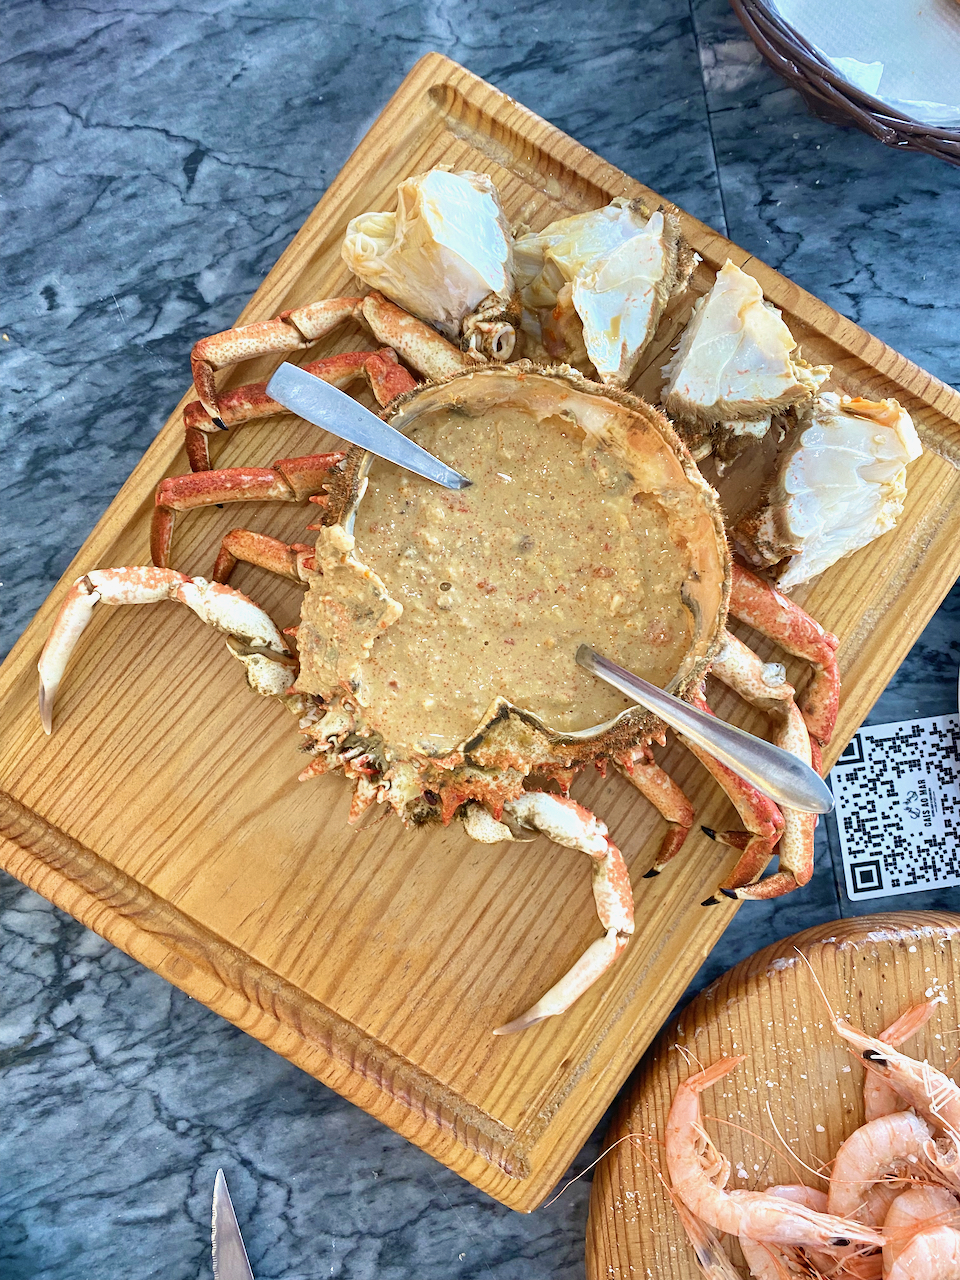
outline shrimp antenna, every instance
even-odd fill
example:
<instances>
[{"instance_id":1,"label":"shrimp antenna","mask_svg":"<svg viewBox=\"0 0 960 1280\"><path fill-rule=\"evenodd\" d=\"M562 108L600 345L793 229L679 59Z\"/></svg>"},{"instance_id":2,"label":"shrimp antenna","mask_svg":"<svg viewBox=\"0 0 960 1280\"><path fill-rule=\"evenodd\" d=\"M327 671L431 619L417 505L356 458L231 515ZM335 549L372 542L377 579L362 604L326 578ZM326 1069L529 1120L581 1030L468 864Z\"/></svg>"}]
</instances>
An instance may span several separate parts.
<instances>
[{"instance_id":1,"label":"shrimp antenna","mask_svg":"<svg viewBox=\"0 0 960 1280\"><path fill-rule=\"evenodd\" d=\"M623 1142L638 1138L644 1138L651 1140L650 1136L642 1133L638 1134L628 1133L616 1140L606 1148L587 1166L562 1187L554 1196L543 1204L541 1208L546 1209L551 1205L574 1184L592 1170L607 1155Z\"/></svg>"},{"instance_id":2,"label":"shrimp antenna","mask_svg":"<svg viewBox=\"0 0 960 1280\"><path fill-rule=\"evenodd\" d=\"M765 1104L769 1120L776 1134L790 1158L815 1176L829 1181L829 1176L809 1165L793 1152L774 1120L769 1101L768 1099Z\"/></svg>"},{"instance_id":3,"label":"shrimp antenna","mask_svg":"<svg viewBox=\"0 0 960 1280\"><path fill-rule=\"evenodd\" d=\"M774 1122L770 1109L769 1100L766 1106L773 1128L784 1147L788 1160L818 1177L829 1180L829 1176L805 1163L789 1146ZM718 1124L727 1126L745 1134L770 1149L771 1155L775 1150L773 1144L761 1134L724 1117L716 1115L710 1115L704 1118Z\"/></svg>"},{"instance_id":4,"label":"shrimp antenna","mask_svg":"<svg viewBox=\"0 0 960 1280\"><path fill-rule=\"evenodd\" d=\"M807 967L816 986L829 1012L834 1023L841 1021L840 1017L834 1009L814 969L807 956L796 947L794 949L799 957Z\"/></svg>"},{"instance_id":5,"label":"shrimp antenna","mask_svg":"<svg viewBox=\"0 0 960 1280\"><path fill-rule=\"evenodd\" d=\"M675 1042L673 1046L681 1056L689 1067L691 1063L695 1064L700 1071L704 1070L703 1064L691 1049L686 1046Z\"/></svg>"}]
</instances>

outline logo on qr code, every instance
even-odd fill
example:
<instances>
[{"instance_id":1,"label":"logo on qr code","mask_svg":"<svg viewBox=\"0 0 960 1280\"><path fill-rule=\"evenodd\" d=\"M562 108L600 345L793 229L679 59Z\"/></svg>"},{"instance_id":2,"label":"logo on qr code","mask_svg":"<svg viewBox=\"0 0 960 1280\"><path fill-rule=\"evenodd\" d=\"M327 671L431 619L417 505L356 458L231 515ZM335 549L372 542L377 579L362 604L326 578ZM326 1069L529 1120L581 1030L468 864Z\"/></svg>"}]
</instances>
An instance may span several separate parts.
<instances>
[{"instance_id":1,"label":"logo on qr code","mask_svg":"<svg viewBox=\"0 0 960 1280\"><path fill-rule=\"evenodd\" d=\"M841 755L829 778L836 800L836 815L848 898L853 899L882 897L960 885L960 717L951 715L862 728Z\"/></svg>"}]
</instances>

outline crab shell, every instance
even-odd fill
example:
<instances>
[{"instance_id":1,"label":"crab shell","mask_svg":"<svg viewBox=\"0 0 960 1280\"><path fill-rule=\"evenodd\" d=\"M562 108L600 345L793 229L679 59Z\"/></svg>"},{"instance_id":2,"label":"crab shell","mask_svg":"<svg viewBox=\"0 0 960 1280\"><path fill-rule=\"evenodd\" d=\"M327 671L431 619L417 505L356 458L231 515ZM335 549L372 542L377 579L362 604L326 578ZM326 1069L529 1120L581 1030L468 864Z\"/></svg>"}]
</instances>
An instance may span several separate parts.
<instances>
[{"instance_id":1,"label":"crab shell","mask_svg":"<svg viewBox=\"0 0 960 1280\"><path fill-rule=\"evenodd\" d=\"M565 792L573 775L588 763L601 763L642 743L663 741L664 724L642 707L628 708L601 726L569 732L557 732L530 711L498 696L474 731L441 758L411 752L398 760L379 734L364 725L362 710L350 695L358 688L351 673L400 611L381 580L357 558L352 532L373 456L358 447L349 451L330 488L314 555L300 569L309 587L297 633L302 667L296 690L315 697L321 708L304 728L315 759L303 777L338 767L359 780L354 817L375 799L388 802L406 822L449 821L465 801L480 801L498 818L505 802L518 796L528 775L555 779ZM524 361L509 365L488 366L420 387L396 399L381 416L407 434L423 413L447 407L480 413L508 401L546 418L571 412L584 430L625 461L643 492L653 494L668 513L674 543L686 551L686 575L679 592L692 621L692 640L667 688L681 698L695 693L722 643L731 583L730 560L718 497L703 479L685 447L663 414L629 394L590 382L567 366L543 367Z\"/></svg>"}]
</instances>

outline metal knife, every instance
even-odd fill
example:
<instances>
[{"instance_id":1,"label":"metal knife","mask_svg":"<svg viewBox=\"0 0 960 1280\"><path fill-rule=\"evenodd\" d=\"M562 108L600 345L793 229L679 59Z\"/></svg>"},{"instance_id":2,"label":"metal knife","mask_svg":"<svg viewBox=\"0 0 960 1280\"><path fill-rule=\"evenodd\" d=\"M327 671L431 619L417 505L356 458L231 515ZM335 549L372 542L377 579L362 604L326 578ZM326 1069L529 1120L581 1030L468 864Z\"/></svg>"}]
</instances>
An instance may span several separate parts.
<instances>
[{"instance_id":1,"label":"metal knife","mask_svg":"<svg viewBox=\"0 0 960 1280\"><path fill-rule=\"evenodd\" d=\"M216 1176L213 1198L212 1219L212 1246L214 1280L254 1280L236 1217L229 1194L224 1174L221 1168Z\"/></svg>"},{"instance_id":2,"label":"metal knife","mask_svg":"<svg viewBox=\"0 0 960 1280\"><path fill-rule=\"evenodd\" d=\"M344 439L447 488L459 490L472 484L470 480L445 464L340 390L292 364L286 363L280 365L267 384L267 394L292 412Z\"/></svg>"},{"instance_id":3,"label":"metal knife","mask_svg":"<svg viewBox=\"0 0 960 1280\"><path fill-rule=\"evenodd\" d=\"M672 728L705 749L762 793L790 809L811 813L830 813L834 807L834 797L825 782L813 769L791 753L700 711L606 658L587 645L580 645L576 655L577 663L656 714Z\"/></svg>"}]
</instances>

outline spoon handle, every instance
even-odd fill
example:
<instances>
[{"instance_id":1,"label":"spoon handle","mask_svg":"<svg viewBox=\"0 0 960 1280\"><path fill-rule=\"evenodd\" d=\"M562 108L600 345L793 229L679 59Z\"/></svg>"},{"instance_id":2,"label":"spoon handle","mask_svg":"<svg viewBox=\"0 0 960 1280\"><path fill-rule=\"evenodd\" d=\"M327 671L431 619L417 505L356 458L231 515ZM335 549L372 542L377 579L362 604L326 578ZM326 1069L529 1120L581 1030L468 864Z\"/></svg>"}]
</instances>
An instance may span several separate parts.
<instances>
[{"instance_id":1,"label":"spoon handle","mask_svg":"<svg viewBox=\"0 0 960 1280\"><path fill-rule=\"evenodd\" d=\"M810 767L793 754L696 709L615 663L586 645L580 645L576 655L578 664L656 714L673 729L706 750L765 795L788 808L809 813L828 813L834 809L834 798L823 779Z\"/></svg>"}]
</instances>

